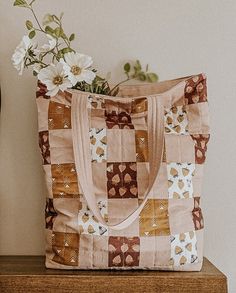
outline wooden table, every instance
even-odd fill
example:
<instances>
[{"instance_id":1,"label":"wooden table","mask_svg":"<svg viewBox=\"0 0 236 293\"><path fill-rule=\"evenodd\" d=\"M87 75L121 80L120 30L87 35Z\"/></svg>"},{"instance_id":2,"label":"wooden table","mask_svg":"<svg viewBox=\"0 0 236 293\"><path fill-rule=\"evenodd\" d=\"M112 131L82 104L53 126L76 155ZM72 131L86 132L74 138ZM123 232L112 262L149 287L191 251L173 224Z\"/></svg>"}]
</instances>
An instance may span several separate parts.
<instances>
[{"instance_id":1,"label":"wooden table","mask_svg":"<svg viewBox=\"0 0 236 293\"><path fill-rule=\"evenodd\" d=\"M169 272L147 271L73 271L45 269L44 265L44 256L0 256L0 293L9 293L20 292L24 293L45 292L49 293L54 292L60 293L61 292L70 293L74 292L83 293L101 292L110 293L116 292L123 293L123 292L148 293L156 292L165 293L173 292L190 293L194 292L199 293L223 293L227 292L227 277L217 269L210 261L205 258L203 268L201 272Z\"/></svg>"}]
</instances>

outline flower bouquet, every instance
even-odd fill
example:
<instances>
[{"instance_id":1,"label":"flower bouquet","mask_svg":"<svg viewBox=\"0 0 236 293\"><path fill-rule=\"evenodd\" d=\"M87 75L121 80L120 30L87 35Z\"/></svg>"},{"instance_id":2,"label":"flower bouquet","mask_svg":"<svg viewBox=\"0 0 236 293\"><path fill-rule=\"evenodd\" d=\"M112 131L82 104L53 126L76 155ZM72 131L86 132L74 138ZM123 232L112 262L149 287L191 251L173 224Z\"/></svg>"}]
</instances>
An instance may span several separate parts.
<instances>
[{"instance_id":1,"label":"flower bouquet","mask_svg":"<svg viewBox=\"0 0 236 293\"><path fill-rule=\"evenodd\" d=\"M69 88L76 89L82 91L107 95L114 96L118 94L120 85L130 80L136 80L148 82L156 82L158 79L157 73L149 72L148 65L143 69L139 60L133 63L127 62L123 67L126 78L113 87L109 84L110 74L109 72L105 78L97 74L97 69L92 67L93 62L92 57L79 52L72 47L72 43L75 38L75 33L66 34L62 24L63 12L59 16L52 14L46 14L41 24L33 7L36 0L29 1L23 0L15 0L14 5L20 7L27 9L32 13L33 21L27 20L25 24L29 34L24 36L21 42L16 48L12 58L14 67L18 70L20 75L23 73L24 68L33 67L33 74L37 77L40 82L46 86L48 96L54 96L60 91L64 91ZM47 41L45 44L40 45L36 38L38 34L42 34Z\"/></svg>"}]
</instances>

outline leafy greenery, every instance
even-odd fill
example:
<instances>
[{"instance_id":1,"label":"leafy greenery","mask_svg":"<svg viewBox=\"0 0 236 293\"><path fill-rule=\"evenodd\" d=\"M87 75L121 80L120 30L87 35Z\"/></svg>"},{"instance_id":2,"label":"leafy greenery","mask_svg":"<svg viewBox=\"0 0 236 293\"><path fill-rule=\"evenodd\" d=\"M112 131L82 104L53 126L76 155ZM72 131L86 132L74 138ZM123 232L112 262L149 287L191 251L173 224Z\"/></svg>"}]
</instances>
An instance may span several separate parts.
<instances>
[{"instance_id":1,"label":"leafy greenery","mask_svg":"<svg viewBox=\"0 0 236 293\"><path fill-rule=\"evenodd\" d=\"M52 14L46 14L43 18L42 25L39 21L34 9L33 5L37 0L28 1L24 0L14 0L14 6L22 7L30 10L34 19L34 23L28 19L25 24L28 31L28 35L30 39L34 39L39 32L45 35L49 35L56 41L56 45L52 48L50 48L44 52L40 52L37 57L32 47L29 48L27 56L25 59L24 67L28 67L34 65L38 65L42 68L49 66L48 59L51 59L51 63L54 63L64 57L65 54L69 52L75 52L71 45L71 44L75 39L75 33L68 35L64 32L62 20L63 18L63 12L59 16ZM73 88L88 92L115 96L118 94L120 85L130 80L137 80L145 82L155 82L159 79L157 74L149 71L149 67L147 64L144 70L139 60L137 60L132 64L129 62L125 63L123 67L124 73L127 78L120 82L111 89L108 82L108 78L104 78L97 75L91 85L84 82L78 82ZM37 72L33 70L33 73L36 77ZM93 70L95 73L97 72L94 68ZM47 58L47 63L44 59Z\"/></svg>"}]
</instances>

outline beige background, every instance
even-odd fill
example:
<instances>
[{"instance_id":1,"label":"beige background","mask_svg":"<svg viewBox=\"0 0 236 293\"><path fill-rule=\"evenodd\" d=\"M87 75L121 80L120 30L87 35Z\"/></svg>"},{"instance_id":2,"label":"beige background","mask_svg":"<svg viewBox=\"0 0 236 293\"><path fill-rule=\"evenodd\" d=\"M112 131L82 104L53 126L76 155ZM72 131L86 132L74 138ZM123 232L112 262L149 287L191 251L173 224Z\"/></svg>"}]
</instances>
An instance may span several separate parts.
<instances>
[{"instance_id":1,"label":"beige background","mask_svg":"<svg viewBox=\"0 0 236 293\"><path fill-rule=\"evenodd\" d=\"M56 13L65 12L65 28L70 32L75 32L78 36L75 43L80 51L93 56L96 65L103 73L113 71L113 80L119 81L122 77L121 65L125 60L139 58L144 63L149 63L154 71L158 72L161 80L203 72L208 75L208 93L210 102L212 135L209 150L203 196L203 206L205 214L205 255L227 274L230 284L230 292L236 292L236 207L236 171L236 138L235 133L236 117L235 113L236 105L236 2L228 0L144 0L66 0L38 0L37 9L38 15L42 16L47 12ZM35 101L35 80L28 71L20 78L12 66L10 60L12 52L25 32L24 22L30 13L24 9L12 7L13 0L0 0L0 74L3 100L1 118L0 151L0 254L44 254L44 248L44 211L44 187L37 141L37 117Z\"/></svg>"}]
</instances>

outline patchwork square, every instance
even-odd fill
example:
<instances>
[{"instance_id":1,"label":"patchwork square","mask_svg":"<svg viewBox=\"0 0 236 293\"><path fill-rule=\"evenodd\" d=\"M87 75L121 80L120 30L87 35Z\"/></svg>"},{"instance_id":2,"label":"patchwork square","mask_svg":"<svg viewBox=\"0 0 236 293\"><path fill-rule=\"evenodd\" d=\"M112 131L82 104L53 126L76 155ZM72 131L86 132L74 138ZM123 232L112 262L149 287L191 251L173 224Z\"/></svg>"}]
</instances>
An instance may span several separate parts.
<instances>
[{"instance_id":1,"label":"patchwork square","mask_svg":"<svg viewBox=\"0 0 236 293\"><path fill-rule=\"evenodd\" d=\"M107 229L103 225L98 222L89 208L85 200L82 201L82 206L78 214L79 229L79 233L82 234L103 235L108 235ZM98 206L101 214L105 220L106 221L108 220L107 207L107 201L105 200L98 200L97 203Z\"/></svg>"},{"instance_id":2,"label":"patchwork square","mask_svg":"<svg viewBox=\"0 0 236 293\"><path fill-rule=\"evenodd\" d=\"M138 98L133 100L132 103L132 108L131 110L132 114L138 114L142 113L147 112L148 108L147 98L145 97L141 98Z\"/></svg>"},{"instance_id":3,"label":"patchwork square","mask_svg":"<svg viewBox=\"0 0 236 293\"><path fill-rule=\"evenodd\" d=\"M191 232L182 233L174 235L171 236L171 258L170 263L175 266L179 266L187 264L197 263L198 262L197 249L197 240L195 231L189 231Z\"/></svg>"},{"instance_id":4,"label":"patchwork square","mask_svg":"<svg viewBox=\"0 0 236 293\"><path fill-rule=\"evenodd\" d=\"M206 160L207 144L209 142L210 136L209 134L204 134L206 135L200 134L196 135L191 135L191 136L195 143L195 162L198 164L203 164L205 161Z\"/></svg>"},{"instance_id":5,"label":"patchwork square","mask_svg":"<svg viewBox=\"0 0 236 293\"><path fill-rule=\"evenodd\" d=\"M89 133L90 137L90 142L91 158L92 162L103 162L107 160L107 140L106 129L101 129L91 128Z\"/></svg>"},{"instance_id":6,"label":"patchwork square","mask_svg":"<svg viewBox=\"0 0 236 293\"><path fill-rule=\"evenodd\" d=\"M135 133L136 151L136 161L139 162L147 162L148 160L148 131L144 130L136 130Z\"/></svg>"},{"instance_id":7,"label":"patchwork square","mask_svg":"<svg viewBox=\"0 0 236 293\"><path fill-rule=\"evenodd\" d=\"M104 98L97 95L93 96L95 95L92 95L88 96L88 108L91 109L105 109L105 103Z\"/></svg>"},{"instance_id":8,"label":"patchwork square","mask_svg":"<svg viewBox=\"0 0 236 293\"><path fill-rule=\"evenodd\" d=\"M79 192L77 176L75 165L76 164L52 164L51 166L52 180L52 187L53 197L56 198L78 198L79 196Z\"/></svg>"},{"instance_id":9,"label":"patchwork square","mask_svg":"<svg viewBox=\"0 0 236 293\"><path fill-rule=\"evenodd\" d=\"M175 162L184 162L195 163L195 144L191 136L189 135L181 135L167 134L169 135L165 135L166 159L167 164L168 163Z\"/></svg>"},{"instance_id":10,"label":"patchwork square","mask_svg":"<svg viewBox=\"0 0 236 293\"><path fill-rule=\"evenodd\" d=\"M185 95L185 100L186 104L194 104L207 101L207 93L206 78L205 74L198 74L200 75L196 75L193 77L189 78L186 82L184 93Z\"/></svg>"},{"instance_id":11,"label":"patchwork square","mask_svg":"<svg viewBox=\"0 0 236 293\"><path fill-rule=\"evenodd\" d=\"M189 198L193 197L193 186L192 179L194 175L195 168L195 164L193 163L176 163L172 162L172 163L167 164L168 179L168 188L169 198L181 199L182 198Z\"/></svg>"},{"instance_id":12,"label":"patchwork square","mask_svg":"<svg viewBox=\"0 0 236 293\"><path fill-rule=\"evenodd\" d=\"M196 230L200 230L204 228L204 222L201 208L200 207L200 197L194 197L194 208L192 212L194 225L195 229Z\"/></svg>"},{"instance_id":13,"label":"patchwork square","mask_svg":"<svg viewBox=\"0 0 236 293\"><path fill-rule=\"evenodd\" d=\"M154 236L169 235L170 233L169 223L168 208L168 200L162 199L148 199L148 200L146 204L140 214L139 218L140 236Z\"/></svg>"},{"instance_id":14,"label":"patchwork square","mask_svg":"<svg viewBox=\"0 0 236 293\"><path fill-rule=\"evenodd\" d=\"M39 145L41 152L42 159L43 161L43 165L49 164L51 163L50 154L49 134L49 132L47 131L40 131L39 134Z\"/></svg>"},{"instance_id":15,"label":"patchwork square","mask_svg":"<svg viewBox=\"0 0 236 293\"><path fill-rule=\"evenodd\" d=\"M61 103L53 102L55 101L50 101L49 105L48 114L48 125L50 130L57 129L67 129L71 128L71 106L69 105L65 105Z\"/></svg>"},{"instance_id":16,"label":"patchwork square","mask_svg":"<svg viewBox=\"0 0 236 293\"><path fill-rule=\"evenodd\" d=\"M127 238L127 237L114 236L110 236L109 239L109 261L108 266L111 267L130 267L137 266L139 265L140 245L140 241L139 237L131 237Z\"/></svg>"},{"instance_id":17,"label":"patchwork square","mask_svg":"<svg viewBox=\"0 0 236 293\"><path fill-rule=\"evenodd\" d=\"M53 224L55 219L57 215L57 213L55 209L54 210L53 199L49 198L47 198L46 201L45 213L45 217L46 229L48 229L52 230L53 228Z\"/></svg>"},{"instance_id":18,"label":"patchwork square","mask_svg":"<svg viewBox=\"0 0 236 293\"><path fill-rule=\"evenodd\" d=\"M54 254L53 258L52 260L57 263L70 266L78 266L79 243L79 234L73 233L69 233L53 232L52 235L52 250Z\"/></svg>"},{"instance_id":19,"label":"patchwork square","mask_svg":"<svg viewBox=\"0 0 236 293\"><path fill-rule=\"evenodd\" d=\"M165 133L171 134L175 134L182 135L188 134L188 121L187 114L185 106L173 106L173 107L165 109L164 117L165 129Z\"/></svg>"},{"instance_id":20,"label":"patchwork square","mask_svg":"<svg viewBox=\"0 0 236 293\"><path fill-rule=\"evenodd\" d=\"M105 114L106 124L108 129L116 128L123 129L134 129L134 125L132 124L131 115L130 117L131 108L131 104L129 103L124 103L120 102L114 103L114 101L109 100L105 100L105 109L106 107Z\"/></svg>"},{"instance_id":21,"label":"patchwork square","mask_svg":"<svg viewBox=\"0 0 236 293\"><path fill-rule=\"evenodd\" d=\"M107 184L108 198L136 198L138 197L137 174L137 167L136 162L130 162L118 163L112 162L114 163L107 163Z\"/></svg>"}]
</instances>

